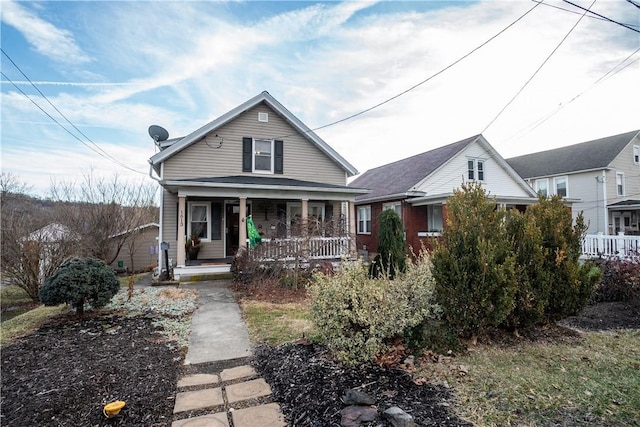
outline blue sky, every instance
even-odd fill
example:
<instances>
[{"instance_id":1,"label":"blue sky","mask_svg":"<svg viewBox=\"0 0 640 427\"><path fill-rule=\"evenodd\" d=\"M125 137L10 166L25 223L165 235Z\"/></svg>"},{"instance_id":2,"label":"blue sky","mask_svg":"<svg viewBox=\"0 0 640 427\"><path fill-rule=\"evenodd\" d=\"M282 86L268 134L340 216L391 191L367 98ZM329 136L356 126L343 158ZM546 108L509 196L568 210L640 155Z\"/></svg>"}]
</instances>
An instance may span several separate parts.
<instances>
[{"instance_id":1,"label":"blue sky","mask_svg":"<svg viewBox=\"0 0 640 427\"><path fill-rule=\"evenodd\" d=\"M33 186L38 195L47 196L51 181L75 181L92 168L98 173L136 181L148 179L148 159L156 149L146 130L153 124L164 126L172 138L185 135L266 89L310 128L319 127L376 105L429 78L425 83L386 104L356 118L319 130L318 134L360 171L482 133L503 157L509 157L580 142L640 128L640 33L613 23L581 15L580 9L560 0L550 0L538 5L534 1L288 2L169 2L165 1L39 2L1 0L1 69L1 168ZM640 31L640 9L625 0L597 0L591 10ZM525 17L474 53L442 73L436 74L485 42L531 9ZM46 116L34 103L64 124L76 139ZM84 134L69 126L49 101ZM27 80L11 61L37 86L44 98ZM588 8L592 1L575 1Z\"/></svg>"}]
</instances>

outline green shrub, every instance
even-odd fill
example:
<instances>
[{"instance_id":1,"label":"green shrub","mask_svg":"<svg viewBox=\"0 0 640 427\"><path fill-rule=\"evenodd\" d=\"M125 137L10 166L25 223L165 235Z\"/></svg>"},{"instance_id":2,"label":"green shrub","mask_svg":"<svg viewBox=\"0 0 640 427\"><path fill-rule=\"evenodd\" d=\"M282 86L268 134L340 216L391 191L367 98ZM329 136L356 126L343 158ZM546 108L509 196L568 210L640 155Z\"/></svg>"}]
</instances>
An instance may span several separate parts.
<instances>
[{"instance_id":1,"label":"green shrub","mask_svg":"<svg viewBox=\"0 0 640 427\"><path fill-rule=\"evenodd\" d=\"M545 265L545 250L543 244L542 234L535 217L529 213L523 214L516 210L512 210L508 215L506 223L506 229L515 258L516 264L516 274L518 281L518 286L515 297L516 301L514 308L503 324L510 328L526 328L541 322L544 318L545 310L549 300L551 289L550 272Z\"/></svg>"},{"instance_id":2,"label":"green shrub","mask_svg":"<svg viewBox=\"0 0 640 427\"><path fill-rule=\"evenodd\" d=\"M545 309L545 321L555 321L578 313L588 302L595 286L600 280L600 272L591 262L580 266L579 259L582 253L581 243L587 228L584 222L582 214L578 215L574 224L570 209L564 205L561 197L555 196L548 198L540 197L538 203L527 208L527 216L534 219L541 231L544 254L543 268L548 272L551 287L547 305Z\"/></svg>"},{"instance_id":3,"label":"green shrub","mask_svg":"<svg viewBox=\"0 0 640 427\"><path fill-rule=\"evenodd\" d=\"M404 230L402 220L394 210L386 209L380 214L379 240L376 256L370 267L370 274L374 277L380 277L387 276L392 280L397 273L402 273L406 270L407 247L404 235Z\"/></svg>"},{"instance_id":4,"label":"green shrub","mask_svg":"<svg viewBox=\"0 0 640 427\"><path fill-rule=\"evenodd\" d=\"M516 274L515 259L503 226L504 212L496 209L495 201L489 199L481 185L477 183L469 183L454 191L454 195L447 201L447 221L441 243L437 245L433 255L433 275L436 285L436 300L443 310L444 319L455 331L464 336L475 336L491 326L496 326L504 322L515 306L515 299L518 284Z\"/></svg>"},{"instance_id":5,"label":"green shrub","mask_svg":"<svg viewBox=\"0 0 640 427\"><path fill-rule=\"evenodd\" d=\"M378 279L370 277L366 268L361 262L343 263L342 269L331 276L315 274L315 281L310 287L309 291L312 298L311 314L323 340L339 359L347 363L354 363L372 360L377 354L385 349L385 344L389 339L401 336L409 329L421 323L428 317L437 315L438 309L433 303L433 283L430 273L430 259L425 255L418 259L417 264L409 263L407 273L392 280L387 277Z\"/></svg>"},{"instance_id":6,"label":"green shrub","mask_svg":"<svg viewBox=\"0 0 640 427\"><path fill-rule=\"evenodd\" d=\"M53 306L64 303L71 305L77 312L79 317L83 315L85 303L89 303L95 308L99 308L108 304L113 296L119 291L120 283L114 271L102 261L94 258L86 258L82 259L73 259L63 264L53 276L49 278L41 288L39 293L40 299L45 306Z\"/></svg>"}]
</instances>

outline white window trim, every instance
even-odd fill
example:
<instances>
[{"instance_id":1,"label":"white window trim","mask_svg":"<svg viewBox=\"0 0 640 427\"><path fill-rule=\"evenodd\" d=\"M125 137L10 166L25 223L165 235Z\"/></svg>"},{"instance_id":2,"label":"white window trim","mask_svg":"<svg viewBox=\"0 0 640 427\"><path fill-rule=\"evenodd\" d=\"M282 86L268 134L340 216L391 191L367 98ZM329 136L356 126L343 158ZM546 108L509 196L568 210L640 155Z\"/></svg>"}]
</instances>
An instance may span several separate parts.
<instances>
[{"instance_id":1,"label":"white window trim","mask_svg":"<svg viewBox=\"0 0 640 427\"><path fill-rule=\"evenodd\" d=\"M192 212L192 207L197 206L203 206L206 208L207 224L207 233L206 238L199 238L203 242L207 242L211 241L211 204L208 202L188 202L188 209L189 215L187 225L187 240L191 236Z\"/></svg>"},{"instance_id":2,"label":"white window trim","mask_svg":"<svg viewBox=\"0 0 640 427\"><path fill-rule=\"evenodd\" d=\"M640 164L640 146L637 145L633 145L633 160L634 164Z\"/></svg>"},{"instance_id":3,"label":"white window trim","mask_svg":"<svg viewBox=\"0 0 640 427\"><path fill-rule=\"evenodd\" d=\"M392 202L384 203L383 206L383 211L389 209L391 209L395 211L402 220L402 210L401 203L402 202L398 201L396 202Z\"/></svg>"},{"instance_id":4,"label":"white window trim","mask_svg":"<svg viewBox=\"0 0 640 427\"><path fill-rule=\"evenodd\" d=\"M486 159L481 158L477 158L467 157L466 176L468 181L476 181L482 183L487 182L487 170L486 166L487 164ZM469 179L469 162L473 162L473 179ZM478 163L482 163L483 167L482 174L483 172L483 179L479 179L479 174Z\"/></svg>"},{"instance_id":5,"label":"white window trim","mask_svg":"<svg viewBox=\"0 0 640 427\"><path fill-rule=\"evenodd\" d=\"M266 174L274 174L275 146L273 139L269 139L253 138L252 141L252 169L253 173ZM255 165L256 161L256 142L269 142L271 146L270 163L270 170L257 170Z\"/></svg>"},{"instance_id":6,"label":"white window trim","mask_svg":"<svg viewBox=\"0 0 640 427\"><path fill-rule=\"evenodd\" d=\"M266 112L258 112L258 122L268 123L268 113Z\"/></svg>"},{"instance_id":7,"label":"white window trim","mask_svg":"<svg viewBox=\"0 0 640 427\"><path fill-rule=\"evenodd\" d=\"M357 209L357 216L356 220L357 224L356 226L357 230L357 234L367 235L371 235L372 221L372 212L371 205L366 205L362 206L358 206ZM361 215L361 211L363 210L368 210L368 215L369 229L370 230L366 231L361 230L361 225L360 227L361 221L360 222ZM366 220L365 223L366 225Z\"/></svg>"},{"instance_id":8,"label":"white window trim","mask_svg":"<svg viewBox=\"0 0 640 427\"><path fill-rule=\"evenodd\" d=\"M568 198L570 193L569 192L569 183L568 176L566 175L564 176L558 176L553 178L553 194L557 195L557 184L558 180L564 179L566 183L566 195L562 197Z\"/></svg>"},{"instance_id":9,"label":"white window trim","mask_svg":"<svg viewBox=\"0 0 640 427\"><path fill-rule=\"evenodd\" d=\"M439 235L443 231L444 227L443 209L443 205L427 205L427 231L431 235ZM439 230L434 226L433 221L433 208L437 207L441 208L440 213L441 226Z\"/></svg>"},{"instance_id":10,"label":"white window trim","mask_svg":"<svg viewBox=\"0 0 640 427\"><path fill-rule=\"evenodd\" d=\"M622 197L626 195L625 175L624 172L616 172L616 192L617 196ZM620 191L618 183L618 177L622 178L621 179L622 193Z\"/></svg>"},{"instance_id":11,"label":"white window trim","mask_svg":"<svg viewBox=\"0 0 640 427\"><path fill-rule=\"evenodd\" d=\"M540 190L540 189L538 185L539 182L544 182L546 186L546 192L545 197L548 197L550 194L549 183L549 179L547 178L543 178L541 179L536 179L534 182L534 189L538 195Z\"/></svg>"}]
</instances>

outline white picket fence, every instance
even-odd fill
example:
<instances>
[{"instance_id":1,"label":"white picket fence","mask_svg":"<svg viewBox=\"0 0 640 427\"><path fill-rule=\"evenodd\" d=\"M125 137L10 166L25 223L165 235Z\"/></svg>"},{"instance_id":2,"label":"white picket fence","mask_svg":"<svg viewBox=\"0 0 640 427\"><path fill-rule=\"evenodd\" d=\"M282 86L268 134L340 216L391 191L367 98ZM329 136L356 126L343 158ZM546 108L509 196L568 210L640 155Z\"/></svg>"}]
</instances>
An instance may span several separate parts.
<instances>
[{"instance_id":1,"label":"white picket fence","mask_svg":"<svg viewBox=\"0 0 640 427\"><path fill-rule=\"evenodd\" d=\"M606 258L615 257L622 259L635 260L640 260L640 236L627 236L621 232L616 235L606 235L599 233L585 236L582 245L583 256L587 258L602 257Z\"/></svg>"}]
</instances>

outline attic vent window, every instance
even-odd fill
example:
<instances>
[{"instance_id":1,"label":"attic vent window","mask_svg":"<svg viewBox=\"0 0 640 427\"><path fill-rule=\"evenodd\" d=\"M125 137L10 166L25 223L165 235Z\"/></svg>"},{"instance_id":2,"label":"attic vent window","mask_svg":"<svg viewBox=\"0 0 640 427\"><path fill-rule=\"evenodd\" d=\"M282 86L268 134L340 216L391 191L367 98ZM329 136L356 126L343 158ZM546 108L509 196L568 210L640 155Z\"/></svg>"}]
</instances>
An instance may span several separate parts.
<instances>
[{"instance_id":1,"label":"attic vent window","mask_svg":"<svg viewBox=\"0 0 640 427\"><path fill-rule=\"evenodd\" d=\"M267 123L268 121L268 113L264 112L258 112L258 121L261 122Z\"/></svg>"}]
</instances>

